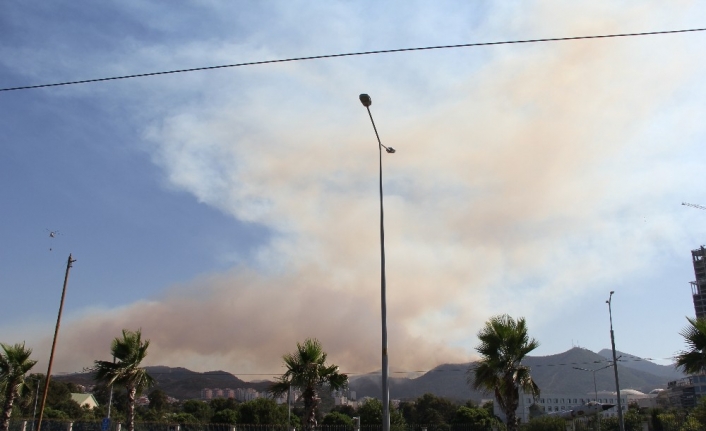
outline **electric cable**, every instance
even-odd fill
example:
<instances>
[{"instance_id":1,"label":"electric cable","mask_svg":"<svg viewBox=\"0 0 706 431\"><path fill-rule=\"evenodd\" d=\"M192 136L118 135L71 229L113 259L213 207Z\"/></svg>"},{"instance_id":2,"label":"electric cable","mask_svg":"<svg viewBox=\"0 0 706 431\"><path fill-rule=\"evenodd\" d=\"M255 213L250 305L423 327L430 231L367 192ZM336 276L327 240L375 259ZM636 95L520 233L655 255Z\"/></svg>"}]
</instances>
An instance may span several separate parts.
<instances>
[{"instance_id":1,"label":"electric cable","mask_svg":"<svg viewBox=\"0 0 706 431\"><path fill-rule=\"evenodd\" d=\"M404 48L321 55L257 61L239 63L223 65L198 67L192 68L117 76L53 83L4 88L0 88L0 92L15 91L93 83L165 75L219 69L292 62L358 56L433 50L462 48L516 44L539 43L582 40L659 35L706 31L706 28L657 31L634 33L627 33L549 38L503 41L473 43Z\"/></svg>"}]
</instances>

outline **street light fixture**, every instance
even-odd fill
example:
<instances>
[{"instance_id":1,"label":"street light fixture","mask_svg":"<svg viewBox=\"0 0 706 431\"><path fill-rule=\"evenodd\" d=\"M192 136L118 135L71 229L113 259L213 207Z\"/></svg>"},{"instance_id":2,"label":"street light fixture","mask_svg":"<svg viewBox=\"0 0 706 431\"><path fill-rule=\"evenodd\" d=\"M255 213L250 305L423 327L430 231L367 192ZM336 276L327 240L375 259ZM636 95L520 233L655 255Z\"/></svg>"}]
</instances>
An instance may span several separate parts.
<instances>
[{"instance_id":1,"label":"street light fixture","mask_svg":"<svg viewBox=\"0 0 706 431\"><path fill-rule=\"evenodd\" d=\"M572 367L577 370L589 371L593 373L594 389L595 397L594 401L598 403L597 393L596 376L596 372L609 367L613 366L615 364L610 364L603 367L596 369L593 370L579 367ZM596 420L596 430L600 431L600 419L599 421L597 417Z\"/></svg>"},{"instance_id":2,"label":"street light fixture","mask_svg":"<svg viewBox=\"0 0 706 431\"><path fill-rule=\"evenodd\" d=\"M614 336L614 332L612 322L612 311L611 307L612 303L612 296L614 293L614 291L610 291L609 299L606 302L609 308L610 328L611 342L614 370L616 389L619 426L620 431L625 431L622 407L621 400L621 396L619 384L616 353Z\"/></svg>"},{"instance_id":3,"label":"street light fixture","mask_svg":"<svg viewBox=\"0 0 706 431\"><path fill-rule=\"evenodd\" d=\"M380 209L380 236L381 258L381 300L382 334L382 408L383 412L382 425L382 431L390 431L389 392L389 377L387 328L386 303L386 287L385 264L384 233L382 169L382 149L384 148L387 153L393 153L396 151L391 147L387 147L382 144L371 113L370 108L372 101L370 96L366 94L360 94L359 98L362 104L366 107L379 144L379 187Z\"/></svg>"},{"instance_id":4,"label":"street light fixture","mask_svg":"<svg viewBox=\"0 0 706 431\"><path fill-rule=\"evenodd\" d=\"M594 389L595 396L594 401L598 402L597 393L596 376L596 372L610 367L614 364L610 364L603 367L596 369L589 369L578 367L573 367L574 369L579 370L588 371L593 373Z\"/></svg>"}]
</instances>

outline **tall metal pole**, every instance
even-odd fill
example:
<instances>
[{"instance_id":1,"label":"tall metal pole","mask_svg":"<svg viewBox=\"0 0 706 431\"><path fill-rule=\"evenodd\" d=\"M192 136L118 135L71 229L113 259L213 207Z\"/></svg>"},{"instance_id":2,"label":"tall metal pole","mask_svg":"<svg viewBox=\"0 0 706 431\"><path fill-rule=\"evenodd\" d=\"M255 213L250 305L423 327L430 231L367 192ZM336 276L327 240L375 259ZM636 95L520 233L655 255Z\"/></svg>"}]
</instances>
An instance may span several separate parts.
<instances>
[{"instance_id":1,"label":"tall metal pole","mask_svg":"<svg viewBox=\"0 0 706 431\"><path fill-rule=\"evenodd\" d=\"M288 388L288 396L287 400L288 404L288 413L287 430L291 431L293 429L291 426L291 382Z\"/></svg>"},{"instance_id":2,"label":"tall metal pole","mask_svg":"<svg viewBox=\"0 0 706 431\"><path fill-rule=\"evenodd\" d=\"M609 300L606 301L609 307L610 329L612 351L614 370L616 388L617 396L617 402L619 425L620 431L625 431L622 407L618 373L614 334L612 322L612 308L611 310L612 296L615 292L610 290Z\"/></svg>"},{"instance_id":3,"label":"tall metal pole","mask_svg":"<svg viewBox=\"0 0 706 431\"><path fill-rule=\"evenodd\" d=\"M594 401L598 402L597 395L596 372L604 369L613 366L613 364L609 364L609 365L596 369L588 369L580 367L572 367L577 370L588 371L593 373L594 391L595 396Z\"/></svg>"},{"instance_id":4,"label":"tall metal pole","mask_svg":"<svg viewBox=\"0 0 706 431\"><path fill-rule=\"evenodd\" d=\"M31 430L34 431L35 424L36 418L36 414L38 401L39 389L39 384L42 378L38 377L36 378L35 389L35 397L33 413L33 418Z\"/></svg>"},{"instance_id":5,"label":"tall metal pole","mask_svg":"<svg viewBox=\"0 0 706 431\"><path fill-rule=\"evenodd\" d=\"M51 351L44 387L44 391L41 404L39 418L37 426L37 431L41 431L42 420L46 402L51 375L51 370L52 368L55 350L60 324L68 281L70 270L74 261L75 261L70 253L68 259L63 286L60 305Z\"/></svg>"},{"instance_id":6,"label":"tall metal pole","mask_svg":"<svg viewBox=\"0 0 706 431\"><path fill-rule=\"evenodd\" d=\"M382 431L390 431L389 392L389 378L388 351L386 301L385 251L384 246L383 185L382 187L382 150L384 147L387 153L393 153L396 151L391 147L386 147L382 144L369 107L372 102L370 96L366 94L361 94L359 98L362 104L366 107L378 141L379 157L379 187L380 209L380 235L381 257L381 308L382 330L382 407L383 411L382 426Z\"/></svg>"},{"instance_id":7,"label":"tall metal pole","mask_svg":"<svg viewBox=\"0 0 706 431\"><path fill-rule=\"evenodd\" d=\"M109 388L110 391L109 396L109 401L107 413L107 418L110 419L111 415L111 411L113 392L113 385L111 384ZM115 356L113 356L113 362L115 365L116 360Z\"/></svg>"},{"instance_id":8,"label":"tall metal pole","mask_svg":"<svg viewBox=\"0 0 706 431\"><path fill-rule=\"evenodd\" d=\"M595 395L594 401L598 401L597 395L596 372L612 366L614 365L612 364L611 364L598 369L592 369L594 370L578 367L573 367L573 368L578 370L589 371L593 373L594 391L594 397ZM601 413L596 413L596 431L600 431L600 421L599 416L603 416L602 415Z\"/></svg>"}]
</instances>

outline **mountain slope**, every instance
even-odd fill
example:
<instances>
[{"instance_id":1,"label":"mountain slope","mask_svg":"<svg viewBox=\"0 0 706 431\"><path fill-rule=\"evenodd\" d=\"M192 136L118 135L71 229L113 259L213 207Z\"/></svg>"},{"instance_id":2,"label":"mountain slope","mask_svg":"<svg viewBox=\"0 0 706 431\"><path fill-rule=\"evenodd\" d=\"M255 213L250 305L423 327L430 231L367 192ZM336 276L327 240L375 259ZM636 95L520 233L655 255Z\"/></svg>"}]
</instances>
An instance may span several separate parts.
<instances>
[{"instance_id":1,"label":"mountain slope","mask_svg":"<svg viewBox=\"0 0 706 431\"><path fill-rule=\"evenodd\" d=\"M616 350L616 356L621 357L618 362L625 367L635 369L656 375L665 377L671 380L679 379L685 376L683 373L676 369L675 365L662 365L656 364L644 359L625 353ZM598 354L612 361L612 350L608 349L602 349Z\"/></svg>"},{"instance_id":2,"label":"mountain slope","mask_svg":"<svg viewBox=\"0 0 706 431\"><path fill-rule=\"evenodd\" d=\"M594 393L594 377L597 391L615 391L615 378L613 370L605 356L580 348L573 348L560 354L537 357L528 356L524 363L531 367L531 373L543 393ZM492 394L486 394L472 390L467 382L468 370L472 363L441 365L414 379L396 377L390 378L390 395L392 399L415 399L426 393L461 401L472 399L476 401L492 398ZM199 398L202 388L252 388L265 392L271 381L246 382L225 371L195 372L187 369L158 366L145 368L157 381L157 388L164 390L168 395L178 399ZM665 388L668 381L681 377L668 373L667 367L644 361L619 361L618 368L621 389L635 389L646 392L656 388ZM381 398L381 375L376 373L351 377L350 389L356 392L358 399L365 396ZM95 384L90 373L54 376L57 380L68 381L87 386ZM623 353L623 358L633 357ZM599 371L583 371L575 368Z\"/></svg>"},{"instance_id":3,"label":"mountain slope","mask_svg":"<svg viewBox=\"0 0 706 431\"><path fill-rule=\"evenodd\" d=\"M538 357L528 356L524 363L531 367L531 374L541 390L546 393L571 393L580 392L590 394L594 394L594 373L595 375L595 388L599 391L615 391L615 378L613 370L606 358L589 350L578 348L574 348L560 354ZM391 379L390 386L391 399L414 399L428 392L436 395L459 400L478 400L492 398L492 394L485 394L472 390L467 382L467 371L473 363L441 365L415 379ZM626 367L619 363L618 368L621 389L634 389L646 392L656 388L664 388L671 378L657 375L637 369ZM380 374L357 378L351 382L351 389L355 390L358 397L366 396L380 397ZM575 368L583 368L587 370L600 370L595 372L579 370Z\"/></svg>"}]
</instances>

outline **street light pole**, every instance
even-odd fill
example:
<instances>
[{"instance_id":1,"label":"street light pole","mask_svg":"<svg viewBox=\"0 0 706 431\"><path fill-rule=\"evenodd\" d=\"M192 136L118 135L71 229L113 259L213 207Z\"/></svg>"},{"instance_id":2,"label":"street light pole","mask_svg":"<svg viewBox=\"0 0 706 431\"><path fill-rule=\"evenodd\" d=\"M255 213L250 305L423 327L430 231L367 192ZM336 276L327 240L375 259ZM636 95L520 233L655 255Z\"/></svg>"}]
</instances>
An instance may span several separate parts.
<instances>
[{"instance_id":1,"label":"street light pole","mask_svg":"<svg viewBox=\"0 0 706 431\"><path fill-rule=\"evenodd\" d=\"M593 373L594 389L595 396L594 401L598 402L597 401L597 393L596 376L596 372L612 366L614 364L610 364L605 366L598 369L594 369L594 370L578 367L573 367L574 369L579 370L588 371Z\"/></svg>"},{"instance_id":2,"label":"street light pole","mask_svg":"<svg viewBox=\"0 0 706 431\"><path fill-rule=\"evenodd\" d=\"M389 377L387 328L386 301L385 251L384 249L383 196L382 173L382 149L384 148L388 154L396 151L391 147L387 147L382 144L378 133L369 107L372 103L370 96L366 94L361 94L359 98L362 104L366 107L378 141L379 157L379 187L380 209L380 235L381 257L381 309L382 331L382 408L383 412L382 425L382 431L390 431L389 392Z\"/></svg>"},{"instance_id":3,"label":"street light pole","mask_svg":"<svg viewBox=\"0 0 706 431\"><path fill-rule=\"evenodd\" d=\"M613 364L610 364L605 366L598 369L592 369L594 370L578 367L573 367L573 368L578 370L589 371L593 373L594 389L594 393L595 397L593 401L598 402L597 394L596 373L596 372L604 369L613 366ZM598 417L602 413L597 413L596 416L596 420L595 422L597 431L600 431L600 421Z\"/></svg>"},{"instance_id":4,"label":"street light pole","mask_svg":"<svg viewBox=\"0 0 706 431\"><path fill-rule=\"evenodd\" d=\"M36 418L36 414L38 401L39 389L39 384L41 380L41 377L37 376L36 378L35 389L35 397L33 413L33 419L32 424L31 431L34 431Z\"/></svg>"},{"instance_id":5,"label":"street light pole","mask_svg":"<svg viewBox=\"0 0 706 431\"><path fill-rule=\"evenodd\" d=\"M609 299L605 302L609 305L610 330L612 351L614 370L615 380L617 396L617 403L618 413L619 427L620 431L625 431L622 407L618 373L617 364L616 351L615 347L614 332L612 322L612 310L611 306L612 302L612 296L614 293L614 291L610 291Z\"/></svg>"}]
</instances>

